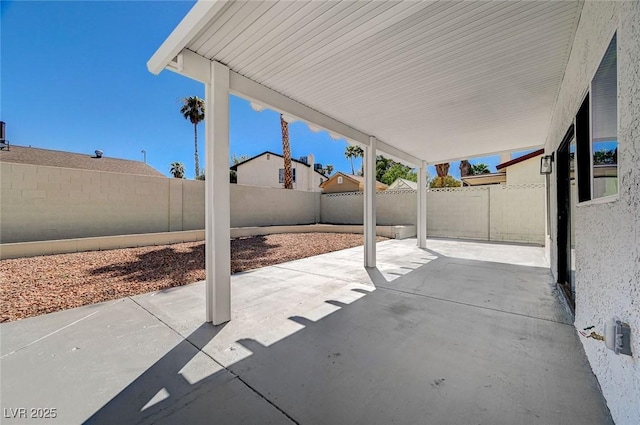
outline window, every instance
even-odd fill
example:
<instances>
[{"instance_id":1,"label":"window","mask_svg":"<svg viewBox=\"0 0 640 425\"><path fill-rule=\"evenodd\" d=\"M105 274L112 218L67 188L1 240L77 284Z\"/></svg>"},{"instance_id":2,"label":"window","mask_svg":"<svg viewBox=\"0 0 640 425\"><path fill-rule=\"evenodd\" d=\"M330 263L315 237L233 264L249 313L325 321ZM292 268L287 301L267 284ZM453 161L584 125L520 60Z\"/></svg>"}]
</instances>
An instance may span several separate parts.
<instances>
[{"instance_id":1,"label":"window","mask_svg":"<svg viewBox=\"0 0 640 425\"><path fill-rule=\"evenodd\" d=\"M590 137L589 95L587 94L575 118L575 126L576 148L575 157L572 157L572 171L577 170L578 194L578 202L590 201L591 197L591 160Z\"/></svg>"},{"instance_id":2,"label":"window","mask_svg":"<svg viewBox=\"0 0 640 425\"><path fill-rule=\"evenodd\" d=\"M280 168L279 171L279 183L284 184L285 177L285 172L284 168ZM296 181L296 169L294 168L292 168L292 182L295 183Z\"/></svg>"},{"instance_id":3,"label":"window","mask_svg":"<svg viewBox=\"0 0 640 425\"><path fill-rule=\"evenodd\" d=\"M616 36L614 36L608 47L591 83L590 97L591 101L591 121L592 185L591 193L593 199L616 195L618 191L618 165L617 156L618 152L617 123L617 51Z\"/></svg>"},{"instance_id":4,"label":"window","mask_svg":"<svg viewBox=\"0 0 640 425\"><path fill-rule=\"evenodd\" d=\"M337 180L338 185L339 184L343 184L343 177L341 176L339 176Z\"/></svg>"}]
</instances>

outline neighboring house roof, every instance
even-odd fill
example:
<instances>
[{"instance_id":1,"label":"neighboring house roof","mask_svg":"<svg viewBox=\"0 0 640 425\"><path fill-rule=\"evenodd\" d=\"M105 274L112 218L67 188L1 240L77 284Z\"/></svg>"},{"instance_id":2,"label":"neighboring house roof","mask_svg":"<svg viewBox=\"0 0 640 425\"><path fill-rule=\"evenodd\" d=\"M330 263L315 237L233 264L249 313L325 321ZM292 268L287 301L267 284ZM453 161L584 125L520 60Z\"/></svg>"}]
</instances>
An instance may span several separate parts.
<instances>
[{"instance_id":1,"label":"neighboring house roof","mask_svg":"<svg viewBox=\"0 0 640 425\"><path fill-rule=\"evenodd\" d=\"M152 167L140 161L106 157L98 158L90 155L38 148L11 145L9 150L0 150L0 162L14 163L88 170L152 176L163 177L167 177Z\"/></svg>"},{"instance_id":2,"label":"neighboring house roof","mask_svg":"<svg viewBox=\"0 0 640 425\"><path fill-rule=\"evenodd\" d=\"M544 153L544 149L540 149L530 153L517 158L500 164L496 166L496 169L499 170L513 165L535 157L540 155Z\"/></svg>"},{"instance_id":3,"label":"neighboring house roof","mask_svg":"<svg viewBox=\"0 0 640 425\"><path fill-rule=\"evenodd\" d=\"M285 159L282 155L274 153L270 151L266 151L262 153L232 166L229 168L232 170L237 171L238 166L243 165L255 159L263 156L268 154L276 156ZM291 158L291 161L294 162L301 164L308 167L312 167L310 165L297 159ZM314 170L314 171L324 177L326 177L325 175L317 170Z\"/></svg>"},{"instance_id":4,"label":"neighboring house roof","mask_svg":"<svg viewBox=\"0 0 640 425\"><path fill-rule=\"evenodd\" d=\"M344 178L348 179L359 185L360 189L363 189L364 187L365 180L363 176L359 176L350 174L346 174L341 172L337 172L326 181L321 184L320 187L323 188L331 184L340 176ZM376 181L376 186L377 190L383 190L387 188L387 185L382 182Z\"/></svg>"},{"instance_id":5,"label":"neighboring house roof","mask_svg":"<svg viewBox=\"0 0 640 425\"><path fill-rule=\"evenodd\" d=\"M484 174L474 175L463 177L461 179L463 183L468 186L474 186L495 184L504 183L506 182L506 173L501 172L499 173L490 173Z\"/></svg>"},{"instance_id":6,"label":"neighboring house roof","mask_svg":"<svg viewBox=\"0 0 640 425\"><path fill-rule=\"evenodd\" d=\"M394 189L400 187L400 188L405 187L415 190L417 189L417 182L415 182L402 178L398 178L393 182L391 183L387 189L387 190Z\"/></svg>"}]
</instances>

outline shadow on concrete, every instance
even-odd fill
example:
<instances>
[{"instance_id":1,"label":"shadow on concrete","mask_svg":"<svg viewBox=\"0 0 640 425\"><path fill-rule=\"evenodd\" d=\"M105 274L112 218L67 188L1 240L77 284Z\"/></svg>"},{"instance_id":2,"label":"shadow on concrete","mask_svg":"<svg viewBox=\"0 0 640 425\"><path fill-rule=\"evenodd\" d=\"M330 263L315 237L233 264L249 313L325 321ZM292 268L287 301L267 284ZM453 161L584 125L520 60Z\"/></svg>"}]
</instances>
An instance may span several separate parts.
<instances>
[{"instance_id":1,"label":"shadow on concrete","mask_svg":"<svg viewBox=\"0 0 640 425\"><path fill-rule=\"evenodd\" d=\"M350 303L329 299L324 301L339 309L315 321L298 315L288 318L304 328L267 346L254 339L239 336L237 343L251 352L249 356L190 383L180 371L207 353L215 359L219 352L208 348L222 328L203 324L86 421L91 424L299 423L304 424L497 424L613 424L573 328L551 317L543 305L557 303L543 282L546 269L440 257L392 281L394 288L382 288L389 284L378 269L367 269L370 277L382 287L372 291L353 289L364 296ZM524 309L526 304L537 304L539 317L508 309ZM162 391L165 399L150 403ZM502 303L484 304L502 298Z\"/></svg>"},{"instance_id":2,"label":"shadow on concrete","mask_svg":"<svg viewBox=\"0 0 640 425\"><path fill-rule=\"evenodd\" d=\"M107 404L84 423L89 424L120 424L153 423L172 413L172 407L182 404L189 404L194 402L204 393L208 393L224 384L228 380L233 378L222 372L215 373L195 383L191 383L179 372L197 356L203 355L196 347L205 345L213 339L217 333L223 329L225 325L215 326L206 323L201 326L148 369ZM185 416L186 423L197 423L189 421ZM181 413L190 412L186 410Z\"/></svg>"}]
</instances>

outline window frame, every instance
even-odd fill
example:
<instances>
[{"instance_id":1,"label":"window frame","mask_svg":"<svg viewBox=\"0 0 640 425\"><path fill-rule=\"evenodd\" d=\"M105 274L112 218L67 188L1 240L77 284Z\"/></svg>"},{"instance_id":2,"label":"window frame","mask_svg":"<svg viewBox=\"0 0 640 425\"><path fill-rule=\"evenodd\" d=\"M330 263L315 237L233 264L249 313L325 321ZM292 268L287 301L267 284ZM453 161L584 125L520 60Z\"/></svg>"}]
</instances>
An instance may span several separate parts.
<instances>
[{"instance_id":1,"label":"window frame","mask_svg":"<svg viewBox=\"0 0 640 425\"><path fill-rule=\"evenodd\" d=\"M577 168L581 165L576 161L576 183L578 186L578 193L577 206L580 207L584 206L614 202L619 199L620 189L620 179L618 178L616 182L616 193L611 195L594 198L594 191L593 130L593 81L604 59L611 42L616 38L616 133L619 134L620 126L620 117L619 112L620 108L619 89L619 85L620 69L618 59L619 45L617 35L618 30L616 26L610 33L607 39L608 41L604 47L600 57L590 75L587 89L580 99L581 99L578 109L573 119L574 126L576 123L576 118L587 96L589 97L589 135L588 139L589 155L589 173L580 173ZM585 183L580 181L580 176L587 177L588 175L589 195L589 200L580 200L580 185ZM620 165L618 161L616 165L618 170L617 175L620 176ZM619 152L620 143L618 138L617 147Z\"/></svg>"},{"instance_id":2,"label":"window frame","mask_svg":"<svg viewBox=\"0 0 640 425\"><path fill-rule=\"evenodd\" d=\"M593 125L594 121L593 116L594 109L593 108L593 82L597 73L615 36L616 39L616 134L616 140L618 152L620 143L618 138L619 130L619 112L620 107L619 100L619 75L618 56L619 46L617 36L617 27L611 33L607 39L608 40L592 73L589 82L588 90L589 96L589 150L590 154L589 158L590 170L589 174L590 178L589 182L590 188L590 199L579 203L583 205L613 202L619 200L620 186L620 181L619 177L616 178L616 192L615 194L594 198L594 164L593 157L594 153L593 130ZM617 172L617 176L620 176L620 164L616 162Z\"/></svg>"},{"instance_id":3,"label":"window frame","mask_svg":"<svg viewBox=\"0 0 640 425\"><path fill-rule=\"evenodd\" d=\"M279 168L278 175L279 173L279 176L278 181L279 179L279 184L284 184L285 178L285 173L284 168ZM296 168L294 167L292 167L292 183L296 183Z\"/></svg>"}]
</instances>

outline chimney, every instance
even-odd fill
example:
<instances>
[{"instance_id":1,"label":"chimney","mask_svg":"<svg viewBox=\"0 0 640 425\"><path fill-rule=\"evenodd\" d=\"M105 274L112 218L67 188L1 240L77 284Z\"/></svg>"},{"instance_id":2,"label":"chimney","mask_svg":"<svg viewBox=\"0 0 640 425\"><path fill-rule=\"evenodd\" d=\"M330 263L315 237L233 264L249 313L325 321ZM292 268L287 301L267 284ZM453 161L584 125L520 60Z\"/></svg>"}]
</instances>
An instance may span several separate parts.
<instances>
[{"instance_id":1,"label":"chimney","mask_svg":"<svg viewBox=\"0 0 640 425\"><path fill-rule=\"evenodd\" d=\"M507 162L511 160L511 154L510 152L508 153L502 153L500 156L500 164Z\"/></svg>"},{"instance_id":2,"label":"chimney","mask_svg":"<svg viewBox=\"0 0 640 425\"><path fill-rule=\"evenodd\" d=\"M103 155L103 151L101 150L95 150L95 158L102 158Z\"/></svg>"}]
</instances>

